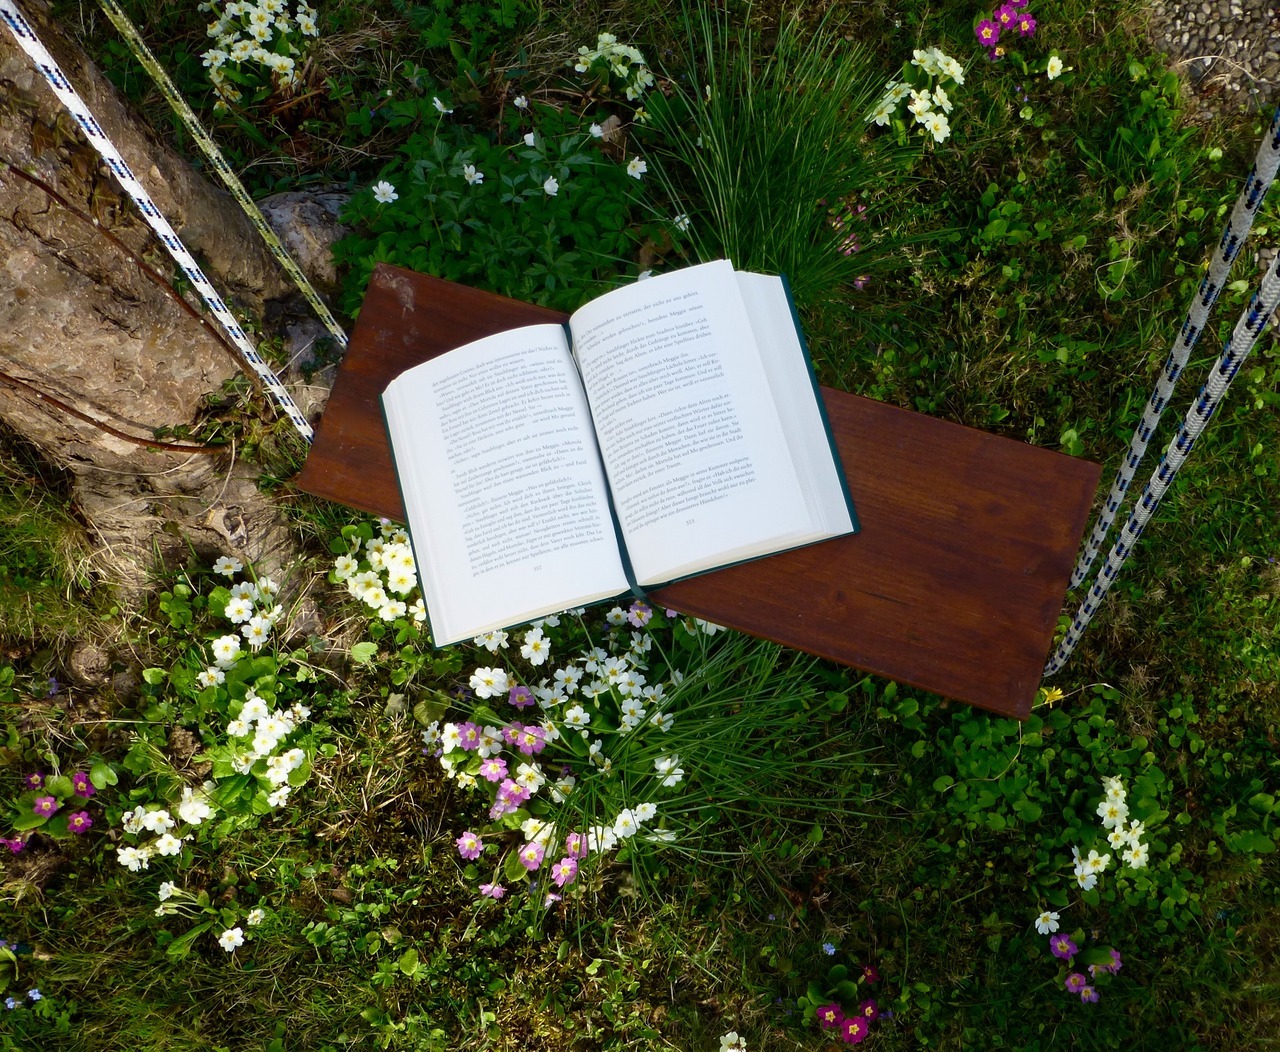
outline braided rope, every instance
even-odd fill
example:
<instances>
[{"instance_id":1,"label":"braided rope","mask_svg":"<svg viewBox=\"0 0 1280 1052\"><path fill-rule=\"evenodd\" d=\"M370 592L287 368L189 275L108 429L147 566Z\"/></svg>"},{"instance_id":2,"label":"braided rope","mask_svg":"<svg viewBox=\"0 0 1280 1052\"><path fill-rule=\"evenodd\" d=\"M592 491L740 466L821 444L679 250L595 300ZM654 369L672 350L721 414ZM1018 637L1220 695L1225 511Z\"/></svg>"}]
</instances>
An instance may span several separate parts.
<instances>
[{"instance_id":1,"label":"braided rope","mask_svg":"<svg viewBox=\"0 0 1280 1052\"><path fill-rule=\"evenodd\" d=\"M134 56L149 74L225 186L318 317L341 347L347 347L347 336L307 277L303 273L267 221L236 175L220 150L142 39L138 31L115 0L99 0L100 6L129 45Z\"/></svg>"},{"instance_id":2,"label":"braided rope","mask_svg":"<svg viewBox=\"0 0 1280 1052\"><path fill-rule=\"evenodd\" d=\"M1280 166L1280 111L1278 107L1212 258L1208 271L1202 281L1150 398L1094 528L1078 559L1069 586L1074 589L1083 581L1108 534L1178 379L1203 329L1208 315L1225 283L1231 267L1248 235L1257 212Z\"/></svg>"},{"instance_id":3,"label":"braided rope","mask_svg":"<svg viewBox=\"0 0 1280 1052\"><path fill-rule=\"evenodd\" d=\"M1043 670L1045 679L1059 671L1071 654L1097 609L1191 450L1212 417L1225 393L1280 303L1280 277L1277 273L1280 257L1279 253L1273 261L1236 325L1233 334L1146 486L1060 645Z\"/></svg>"},{"instance_id":4,"label":"braided rope","mask_svg":"<svg viewBox=\"0 0 1280 1052\"><path fill-rule=\"evenodd\" d=\"M73 117L174 260L199 292L206 304L225 330L244 360L260 378L278 406L289 418L301 436L309 442L313 437L313 430L279 379L260 356L219 294L157 207L55 61L39 40L34 30L11 0L0 0L0 19L9 29L22 49L33 61L63 105Z\"/></svg>"}]
</instances>

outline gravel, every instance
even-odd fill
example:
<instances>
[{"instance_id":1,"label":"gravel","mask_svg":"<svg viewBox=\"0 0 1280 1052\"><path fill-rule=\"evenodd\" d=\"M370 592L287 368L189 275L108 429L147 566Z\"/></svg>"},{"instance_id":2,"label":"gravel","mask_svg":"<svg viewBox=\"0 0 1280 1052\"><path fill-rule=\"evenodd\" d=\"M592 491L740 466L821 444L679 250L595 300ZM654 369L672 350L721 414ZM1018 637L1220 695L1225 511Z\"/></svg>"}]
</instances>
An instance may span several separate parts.
<instances>
[{"instance_id":1,"label":"gravel","mask_svg":"<svg viewBox=\"0 0 1280 1052\"><path fill-rule=\"evenodd\" d=\"M1190 117L1201 122L1243 110L1269 113L1280 98L1280 8L1274 0L1150 0L1147 33L1155 46L1169 55L1172 66L1182 74L1191 94Z\"/></svg>"}]
</instances>

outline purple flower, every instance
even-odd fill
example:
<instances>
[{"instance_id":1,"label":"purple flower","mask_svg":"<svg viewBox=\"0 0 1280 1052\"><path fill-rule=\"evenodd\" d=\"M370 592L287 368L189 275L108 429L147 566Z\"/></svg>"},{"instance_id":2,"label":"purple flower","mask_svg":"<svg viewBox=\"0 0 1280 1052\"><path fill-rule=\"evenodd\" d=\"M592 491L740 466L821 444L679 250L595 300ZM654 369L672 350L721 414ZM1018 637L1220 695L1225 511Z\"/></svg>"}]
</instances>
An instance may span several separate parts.
<instances>
[{"instance_id":1,"label":"purple flower","mask_svg":"<svg viewBox=\"0 0 1280 1052\"><path fill-rule=\"evenodd\" d=\"M479 769L479 773L482 777L491 782L500 782L509 775L506 760L500 757L492 757L482 762Z\"/></svg>"},{"instance_id":2,"label":"purple flower","mask_svg":"<svg viewBox=\"0 0 1280 1052\"><path fill-rule=\"evenodd\" d=\"M869 1022L876 1021L881 1015L877 1002L873 999L869 999L862 1002L859 1006L859 1014Z\"/></svg>"},{"instance_id":3,"label":"purple flower","mask_svg":"<svg viewBox=\"0 0 1280 1052\"><path fill-rule=\"evenodd\" d=\"M70 832L76 835L81 835L91 827L93 823L87 811L82 810L78 812L72 813L68 816L68 828Z\"/></svg>"},{"instance_id":4,"label":"purple flower","mask_svg":"<svg viewBox=\"0 0 1280 1052\"><path fill-rule=\"evenodd\" d=\"M459 742L460 748L466 751L473 751L479 747L481 735L481 730L474 722L468 721L458 726Z\"/></svg>"},{"instance_id":5,"label":"purple flower","mask_svg":"<svg viewBox=\"0 0 1280 1052\"><path fill-rule=\"evenodd\" d=\"M1021 36L1026 37L1033 35L1037 26L1036 20L1029 14L1019 15L1016 22L1017 30Z\"/></svg>"},{"instance_id":6,"label":"purple flower","mask_svg":"<svg viewBox=\"0 0 1280 1052\"><path fill-rule=\"evenodd\" d=\"M482 896L488 897L497 900L501 899L506 893L505 887L499 884L486 883L479 886L479 890Z\"/></svg>"},{"instance_id":7,"label":"purple flower","mask_svg":"<svg viewBox=\"0 0 1280 1052\"><path fill-rule=\"evenodd\" d=\"M27 789L37 790L42 788L44 783L44 774L41 772L34 772L26 776L25 781Z\"/></svg>"},{"instance_id":8,"label":"purple flower","mask_svg":"<svg viewBox=\"0 0 1280 1052\"><path fill-rule=\"evenodd\" d=\"M83 772L76 772L72 777L72 783L75 794L84 798L89 798L95 795L96 791L88 775Z\"/></svg>"},{"instance_id":9,"label":"purple flower","mask_svg":"<svg viewBox=\"0 0 1280 1052\"><path fill-rule=\"evenodd\" d=\"M510 689L508 697L508 703L520 710L533 704L535 700L531 690L525 686L515 686Z\"/></svg>"},{"instance_id":10,"label":"purple flower","mask_svg":"<svg viewBox=\"0 0 1280 1052\"><path fill-rule=\"evenodd\" d=\"M1069 961L1078 952L1078 947L1071 938L1065 935L1053 935L1049 940L1051 952L1057 958Z\"/></svg>"},{"instance_id":11,"label":"purple flower","mask_svg":"<svg viewBox=\"0 0 1280 1052\"><path fill-rule=\"evenodd\" d=\"M862 1042L866 1037L869 1031L869 1026L865 1020L857 1016L843 1019L840 1026L842 1040L849 1044L857 1044Z\"/></svg>"},{"instance_id":12,"label":"purple flower","mask_svg":"<svg viewBox=\"0 0 1280 1052\"><path fill-rule=\"evenodd\" d=\"M467 830L456 841L457 849L460 856L467 860L473 860L479 857L483 850L483 844L480 836Z\"/></svg>"},{"instance_id":13,"label":"purple flower","mask_svg":"<svg viewBox=\"0 0 1280 1052\"><path fill-rule=\"evenodd\" d=\"M653 609L643 602L638 600L630 605L628 613L628 620L633 627L638 628L642 628L646 626L653 616Z\"/></svg>"},{"instance_id":14,"label":"purple flower","mask_svg":"<svg viewBox=\"0 0 1280 1052\"><path fill-rule=\"evenodd\" d=\"M1086 977L1082 973L1074 972L1066 977L1064 985L1067 990L1072 993L1080 993L1082 989L1086 987L1087 983Z\"/></svg>"},{"instance_id":15,"label":"purple flower","mask_svg":"<svg viewBox=\"0 0 1280 1052\"><path fill-rule=\"evenodd\" d=\"M551 873L553 881L559 888L573 882L577 875L578 865L573 857L567 856L552 866Z\"/></svg>"},{"instance_id":16,"label":"purple flower","mask_svg":"<svg viewBox=\"0 0 1280 1052\"><path fill-rule=\"evenodd\" d=\"M25 846L26 841L21 837L16 837L12 838L0 838L0 844L9 849L11 853L16 854L20 853Z\"/></svg>"},{"instance_id":17,"label":"purple flower","mask_svg":"<svg viewBox=\"0 0 1280 1052\"><path fill-rule=\"evenodd\" d=\"M512 745L516 744L523 729L523 726L517 722L505 726L502 731L502 736L507 743Z\"/></svg>"},{"instance_id":18,"label":"purple flower","mask_svg":"<svg viewBox=\"0 0 1280 1052\"><path fill-rule=\"evenodd\" d=\"M545 748L545 736L542 728L535 725L527 725L520 733L516 743L517 747L522 754L529 756L539 753Z\"/></svg>"},{"instance_id":19,"label":"purple flower","mask_svg":"<svg viewBox=\"0 0 1280 1052\"><path fill-rule=\"evenodd\" d=\"M531 794L528 788L508 778L500 786L498 798L505 803L519 805L527 801Z\"/></svg>"},{"instance_id":20,"label":"purple flower","mask_svg":"<svg viewBox=\"0 0 1280 1052\"><path fill-rule=\"evenodd\" d=\"M1097 965L1090 965L1089 970L1091 975L1095 976L1100 973L1108 973L1115 974L1122 968L1121 954L1114 949L1110 949L1111 960L1107 964Z\"/></svg>"},{"instance_id":21,"label":"purple flower","mask_svg":"<svg viewBox=\"0 0 1280 1052\"><path fill-rule=\"evenodd\" d=\"M874 965L864 965L862 971L864 980L869 984L873 984L881 980L881 975Z\"/></svg>"},{"instance_id":22,"label":"purple flower","mask_svg":"<svg viewBox=\"0 0 1280 1052\"><path fill-rule=\"evenodd\" d=\"M1094 987L1085 985L1080 991L1080 996L1083 1003L1096 1003L1099 999L1099 995Z\"/></svg>"},{"instance_id":23,"label":"purple flower","mask_svg":"<svg viewBox=\"0 0 1280 1052\"><path fill-rule=\"evenodd\" d=\"M982 20L975 29L975 34L980 43L989 48L993 47L999 40L1001 29L1000 25L990 20Z\"/></svg>"},{"instance_id":24,"label":"purple flower","mask_svg":"<svg viewBox=\"0 0 1280 1052\"><path fill-rule=\"evenodd\" d=\"M520 849L518 855L519 862L530 872L536 871L542 863L545 853L543 846L536 841L528 841Z\"/></svg>"},{"instance_id":25,"label":"purple flower","mask_svg":"<svg viewBox=\"0 0 1280 1052\"><path fill-rule=\"evenodd\" d=\"M1001 29L1005 29L1011 26L1018 18L1018 13L1011 3L1006 3L994 11L994 19L999 25Z\"/></svg>"},{"instance_id":26,"label":"purple flower","mask_svg":"<svg viewBox=\"0 0 1280 1052\"><path fill-rule=\"evenodd\" d=\"M824 953L829 956L833 956L837 951L836 946L832 943L828 942L824 942L821 948Z\"/></svg>"},{"instance_id":27,"label":"purple flower","mask_svg":"<svg viewBox=\"0 0 1280 1052\"><path fill-rule=\"evenodd\" d=\"M838 1003L833 1003L820 1007L817 1011L817 1018L820 1025L823 1029L832 1029L840 1026L844 1020L842 1009Z\"/></svg>"},{"instance_id":28,"label":"purple flower","mask_svg":"<svg viewBox=\"0 0 1280 1052\"><path fill-rule=\"evenodd\" d=\"M585 858L588 852L587 839L582 833L572 832L566 835L565 842L565 849L569 856L576 859Z\"/></svg>"},{"instance_id":29,"label":"purple flower","mask_svg":"<svg viewBox=\"0 0 1280 1052\"><path fill-rule=\"evenodd\" d=\"M48 817L55 813L60 807L59 801L53 796L41 796L35 798L32 808L33 813L39 816Z\"/></svg>"}]
</instances>

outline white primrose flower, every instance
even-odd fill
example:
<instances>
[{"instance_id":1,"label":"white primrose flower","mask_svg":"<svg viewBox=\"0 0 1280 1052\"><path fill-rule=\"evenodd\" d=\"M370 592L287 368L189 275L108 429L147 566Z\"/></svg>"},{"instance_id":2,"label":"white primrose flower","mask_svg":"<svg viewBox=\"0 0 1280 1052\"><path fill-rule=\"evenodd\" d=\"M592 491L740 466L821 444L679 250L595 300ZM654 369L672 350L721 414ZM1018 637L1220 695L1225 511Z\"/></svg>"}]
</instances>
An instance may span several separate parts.
<instances>
[{"instance_id":1,"label":"white primrose flower","mask_svg":"<svg viewBox=\"0 0 1280 1052\"><path fill-rule=\"evenodd\" d=\"M484 633L475 637L473 642L477 646L483 646L492 653L496 653L498 649L507 647L508 635L505 631L496 630Z\"/></svg>"},{"instance_id":2,"label":"white primrose flower","mask_svg":"<svg viewBox=\"0 0 1280 1052\"><path fill-rule=\"evenodd\" d=\"M246 598L256 603L258 596L258 590L256 585L251 581L244 581L232 585L229 591L232 598Z\"/></svg>"},{"instance_id":3,"label":"white primrose flower","mask_svg":"<svg viewBox=\"0 0 1280 1052\"><path fill-rule=\"evenodd\" d=\"M509 688L507 673L499 668L478 667L470 678L470 685L478 699L487 699L501 696L507 692Z\"/></svg>"},{"instance_id":4,"label":"white primrose flower","mask_svg":"<svg viewBox=\"0 0 1280 1052\"><path fill-rule=\"evenodd\" d=\"M227 952L230 953L245 943L243 931L239 926L225 930L218 938L219 945Z\"/></svg>"},{"instance_id":5,"label":"white primrose flower","mask_svg":"<svg viewBox=\"0 0 1280 1052\"><path fill-rule=\"evenodd\" d=\"M606 613L606 620L608 624L615 627L619 627L627 623L627 615L620 606L616 606ZM606 656L602 651L599 658L603 659ZM588 671L595 671L589 668Z\"/></svg>"},{"instance_id":6,"label":"white primrose flower","mask_svg":"<svg viewBox=\"0 0 1280 1052\"><path fill-rule=\"evenodd\" d=\"M163 856L175 856L181 853L182 847L182 841L170 833L164 833L154 841L151 847L156 854Z\"/></svg>"},{"instance_id":7,"label":"white primrose flower","mask_svg":"<svg viewBox=\"0 0 1280 1052\"><path fill-rule=\"evenodd\" d=\"M536 138L535 133L530 132L523 135L523 140L526 146L532 148L536 146Z\"/></svg>"},{"instance_id":8,"label":"white primrose flower","mask_svg":"<svg viewBox=\"0 0 1280 1052\"><path fill-rule=\"evenodd\" d=\"M116 849L118 862L132 872L138 872L143 869L149 868L149 861L151 854L148 849L129 846L120 846Z\"/></svg>"},{"instance_id":9,"label":"white primrose flower","mask_svg":"<svg viewBox=\"0 0 1280 1052\"><path fill-rule=\"evenodd\" d=\"M179 817L188 825L197 826L212 816L213 810L204 795L197 796L190 787L184 785L182 798L176 808Z\"/></svg>"},{"instance_id":10,"label":"white primrose flower","mask_svg":"<svg viewBox=\"0 0 1280 1052\"><path fill-rule=\"evenodd\" d=\"M291 790L289 786L285 785L281 785L268 795L267 800L269 806L276 808L281 807L287 802Z\"/></svg>"},{"instance_id":11,"label":"white primrose flower","mask_svg":"<svg viewBox=\"0 0 1280 1052\"><path fill-rule=\"evenodd\" d=\"M212 568L214 572L226 577L230 578L243 569L243 564L238 560L233 557L227 556L220 556L214 563Z\"/></svg>"},{"instance_id":12,"label":"white primrose flower","mask_svg":"<svg viewBox=\"0 0 1280 1052\"><path fill-rule=\"evenodd\" d=\"M1147 867L1149 857L1149 845L1142 843L1131 843L1131 845L1121 853L1121 858L1124 863L1135 870Z\"/></svg>"},{"instance_id":13,"label":"white primrose flower","mask_svg":"<svg viewBox=\"0 0 1280 1052\"><path fill-rule=\"evenodd\" d=\"M240 653L240 641L238 637L233 635L225 635L213 641L211 645L211 652L216 666L221 669L226 669L235 663Z\"/></svg>"},{"instance_id":14,"label":"white primrose flower","mask_svg":"<svg viewBox=\"0 0 1280 1052\"><path fill-rule=\"evenodd\" d=\"M143 829L157 833L164 833L174 828L176 824L168 811L164 809L158 809L145 812L141 821Z\"/></svg>"},{"instance_id":15,"label":"white primrose flower","mask_svg":"<svg viewBox=\"0 0 1280 1052\"><path fill-rule=\"evenodd\" d=\"M568 775L557 780L549 791L552 800L556 803L563 803L576 784L576 780L574 776Z\"/></svg>"},{"instance_id":16,"label":"white primrose flower","mask_svg":"<svg viewBox=\"0 0 1280 1052\"><path fill-rule=\"evenodd\" d=\"M246 924L249 926L256 926L262 923L265 918L265 910L255 907L249 913L246 918Z\"/></svg>"},{"instance_id":17,"label":"white primrose flower","mask_svg":"<svg viewBox=\"0 0 1280 1052\"><path fill-rule=\"evenodd\" d=\"M654 762L656 772L664 787L672 787L678 784L684 777L684 770L679 765L679 755L673 755L656 758Z\"/></svg>"},{"instance_id":18,"label":"white primrose flower","mask_svg":"<svg viewBox=\"0 0 1280 1052\"><path fill-rule=\"evenodd\" d=\"M583 731L589 727L591 720L590 716L581 705L574 705L563 713L562 718L565 725L573 729Z\"/></svg>"},{"instance_id":19,"label":"white primrose flower","mask_svg":"<svg viewBox=\"0 0 1280 1052\"><path fill-rule=\"evenodd\" d=\"M1102 818L1102 825L1106 828L1124 827L1128 817L1128 806L1123 802L1109 798L1104 800L1099 804L1096 813Z\"/></svg>"},{"instance_id":20,"label":"white primrose flower","mask_svg":"<svg viewBox=\"0 0 1280 1052\"><path fill-rule=\"evenodd\" d=\"M545 663L550 654L550 643L545 637L541 628L534 628L525 634L524 643L521 648L521 655L533 665L537 666Z\"/></svg>"},{"instance_id":21,"label":"white primrose flower","mask_svg":"<svg viewBox=\"0 0 1280 1052\"><path fill-rule=\"evenodd\" d=\"M560 185L557 179L553 176L549 176L544 182L542 187L546 196L553 197L558 195Z\"/></svg>"},{"instance_id":22,"label":"white primrose flower","mask_svg":"<svg viewBox=\"0 0 1280 1052\"><path fill-rule=\"evenodd\" d=\"M125 831L132 834L136 834L142 832L144 828L143 822L146 812L142 805L131 811L126 811L121 817L122 825Z\"/></svg>"},{"instance_id":23,"label":"white primrose flower","mask_svg":"<svg viewBox=\"0 0 1280 1052\"><path fill-rule=\"evenodd\" d=\"M617 835L611 827L591 826L587 832L588 851L592 853L606 853L613 850L617 842Z\"/></svg>"},{"instance_id":24,"label":"white primrose flower","mask_svg":"<svg viewBox=\"0 0 1280 1052\"><path fill-rule=\"evenodd\" d=\"M251 691L247 694L239 714L239 718L250 723L255 723L270 716L270 710L264 701Z\"/></svg>"},{"instance_id":25,"label":"white primrose flower","mask_svg":"<svg viewBox=\"0 0 1280 1052\"><path fill-rule=\"evenodd\" d=\"M466 164L463 168L463 176L466 182L470 185L482 184L484 179L484 173L477 170L473 164Z\"/></svg>"},{"instance_id":26,"label":"white primrose flower","mask_svg":"<svg viewBox=\"0 0 1280 1052\"><path fill-rule=\"evenodd\" d=\"M1037 933L1041 935L1049 935L1059 930L1059 913L1046 910L1040 913L1034 922Z\"/></svg>"},{"instance_id":27,"label":"white primrose flower","mask_svg":"<svg viewBox=\"0 0 1280 1052\"><path fill-rule=\"evenodd\" d=\"M482 760L500 753L504 744L501 730L492 726L486 725L482 727L477 745L476 752Z\"/></svg>"},{"instance_id":28,"label":"white primrose flower","mask_svg":"<svg viewBox=\"0 0 1280 1052\"><path fill-rule=\"evenodd\" d=\"M619 839L626 839L634 835L639 829L639 823L634 812L630 809L623 809L616 818L613 824L613 831Z\"/></svg>"},{"instance_id":29,"label":"white primrose flower","mask_svg":"<svg viewBox=\"0 0 1280 1052\"><path fill-rule=\"evenodd\" d=\"M373 185L372 190L373 196L376 202L380 204L387 204L393 202L398 199L398 194L393 184L385 180L381 180Z\"/></svg>"},{"instance_id":30,"label":"white primrose flower","mask_svg":"<svg viewBox=\"0 0 1280 1052\"><path fill-rule=\"evenodd\" d=\"M639 804L632 810L637 821L642 824L651 821L657 814L658 809L656 804L647 801Z\"/></svg>"},{"instance_id":31,"label":"white primrose flower","mask_svg":"<svg viewBox=\"0 0 1280 1052\"><path fill-rule=\"evenodd\" d=\"M456 724L452 723L446 723L441 734L440 743L445 753L446 754L461 748L461 734Z\"/></svg>"},{"instance_id":32,"label":"white primrose flower","mask_svg":"<svg viewBox=\"0 0 1280 1052\"><path fill-rule=\"evenodd\" d=\"M517 768L514 779L518 784L528 789L532 795L545 784L546 779L537 763L521 763Z\"/></svg>"},{"instance_id":33,"label":"white primrose flower","mask_svg":"<svg viewBox=\"0 0 1280 1052\"><path fill-rule=\"evenodd\" d=\"M204 670L197 674L196 678L199 685L203 688L219 685L225 682L225 673L220 669L211 667Z\"/></svg>"}]
</instances>

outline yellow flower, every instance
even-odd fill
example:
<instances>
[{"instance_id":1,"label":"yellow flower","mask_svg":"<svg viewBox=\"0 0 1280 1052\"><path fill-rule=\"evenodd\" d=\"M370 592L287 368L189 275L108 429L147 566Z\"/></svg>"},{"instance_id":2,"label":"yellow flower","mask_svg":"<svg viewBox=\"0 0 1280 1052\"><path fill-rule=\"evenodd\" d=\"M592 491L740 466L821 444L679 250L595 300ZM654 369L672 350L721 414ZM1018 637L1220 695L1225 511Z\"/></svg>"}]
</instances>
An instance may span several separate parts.
<instances>
[{"instance_id":1,"label":"yellow flower","mask_svg":"<svg viewBox=\"0 0 1280 1052\"><path fill-rule=\"evenodd\" d=\"M1063 691L1056 686L1051 688L1042 688L1042 703L1051 708L1056 703L1062 700L1065 696Z\"/></svg>"}]
</instances>

